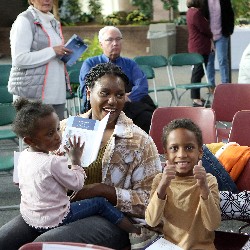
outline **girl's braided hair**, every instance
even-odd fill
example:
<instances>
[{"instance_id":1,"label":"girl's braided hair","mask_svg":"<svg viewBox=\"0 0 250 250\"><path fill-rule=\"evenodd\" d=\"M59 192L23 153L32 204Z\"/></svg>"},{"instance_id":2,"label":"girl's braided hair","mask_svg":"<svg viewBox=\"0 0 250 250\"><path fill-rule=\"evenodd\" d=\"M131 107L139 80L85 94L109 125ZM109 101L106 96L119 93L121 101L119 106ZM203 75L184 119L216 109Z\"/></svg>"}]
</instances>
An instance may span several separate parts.
<instances>
[{"instance_id":1,"label":"girl's braided hair","mask_svg":"<svg viewBox=\"0 0 250 250\"><path fill-rule=\"evenodd\" d=\"M38 128L38 123L39 119L47 116L56 111L54 109L51 105L47 104L44 104L40 101L36 101L32 102L28 100L25 98L18 98L14 103L15 108L17 112L16 117L12 125L13 130L19 137L34 136Z\"/></svg>"},{"instance_id":2,"label":"girl's braided hair","mask_svg":"<svg viewBox=\"0 0 250 250\"><path fill-rule=\"evenodd\" d=\"M121 78L125 84L125 87L126 89L129 84L129 80L125 73L122 71L120 67L114 64L109 62L110 63L102 63L95 65L97 66L92 67L90 71L86 75L84 79L85 81L86 86L88 86L91 90L94 86L96 81L100 78L105 75L112 75L117 76Z\"/></svg>"}]
</instances>

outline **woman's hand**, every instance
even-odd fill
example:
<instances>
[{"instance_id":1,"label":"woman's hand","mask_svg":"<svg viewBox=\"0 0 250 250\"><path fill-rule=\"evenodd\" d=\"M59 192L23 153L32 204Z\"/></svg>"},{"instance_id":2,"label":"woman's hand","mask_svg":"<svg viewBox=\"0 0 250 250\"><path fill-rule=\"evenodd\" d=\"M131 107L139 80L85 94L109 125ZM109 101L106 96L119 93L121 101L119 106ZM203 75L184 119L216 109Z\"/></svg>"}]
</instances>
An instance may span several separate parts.
<instances>
[{"instance_id":1,"label":"woman's hand","mask_svg":"<svg viewBox=\"0 0 250 250\"><path fill-rule=\"evenodd\" d=\"M53 47L54 50L57 56L63 56L69 54L73 53L71 52L73 51L67 48L62 45L60 45L58 46Z\"/></svg>"},{"instance_id":2,"label":"woman's hand","mask_svg":"<svg viewBox=\"0 0 250 250\"><path fill-rule=\"evenodd\" d=\"M73 143L69 137L69 143L70 147L64 146L64 148L69 157L70 157L72 165L81 165L81 159L83 151L84 146L84 142L81 146L81 141L79 136L77 142L76 141L76 136L74 136Z\"/></svg>"},{"instance_id":3,"label":"woman's hand","mask_svg":"<svg viewBox=\"0 0 250 250\"><path fill-rule=\"evenodd\" d=\"M117 201L116 192L114 187L101 183L94 183L92 184L84 185L82 189L79 191L72 194L71 198L71 202L96 197L103 197L105 198L114 205L116 205Z\"/></svg>"}]
</instances>

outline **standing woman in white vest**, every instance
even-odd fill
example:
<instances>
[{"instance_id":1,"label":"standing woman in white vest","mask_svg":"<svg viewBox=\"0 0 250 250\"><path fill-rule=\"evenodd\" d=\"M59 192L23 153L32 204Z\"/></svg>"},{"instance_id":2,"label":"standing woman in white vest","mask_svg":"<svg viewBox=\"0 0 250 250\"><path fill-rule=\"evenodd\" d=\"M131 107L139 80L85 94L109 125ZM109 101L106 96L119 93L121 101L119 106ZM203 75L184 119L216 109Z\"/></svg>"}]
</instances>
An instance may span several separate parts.
<instances>
[{"instance_id":1,"label":"standing woman in white vest","mask_svg":"<svg viewBox=\"0 0 250 250\"><path fill-rule=\"evenodd\" d=\"M27 10L18 15L12 26L10 33L10 39L12 62L12 66L8 86L8 91L14 95L14 100L20 97L25 97L29 99L40 99L44 103L53 105L61 121L64 117L64 112L66 100L66 89L70 88L69 83L68 76L65 65L59 58L59 57L72 52L64 46L64 40L60 22L56 20L51 12L53 4L53 0L28 0L29 6Z\"/></svg>"}]
</instances>

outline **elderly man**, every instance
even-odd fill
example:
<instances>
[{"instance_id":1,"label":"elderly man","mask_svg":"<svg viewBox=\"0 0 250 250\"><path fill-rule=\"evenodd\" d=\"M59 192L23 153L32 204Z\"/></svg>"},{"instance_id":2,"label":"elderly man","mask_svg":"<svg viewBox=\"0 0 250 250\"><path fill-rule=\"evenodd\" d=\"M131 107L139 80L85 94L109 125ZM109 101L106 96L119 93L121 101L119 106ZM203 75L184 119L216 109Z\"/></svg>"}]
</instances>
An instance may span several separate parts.
<instances>
[{"instance_id":1,"label":"elderly man","mask_svg":"<svg viewBox=\"0 0 250 250\"><path fill-rule=\"evenodd\" d=\"M130 87L129 85L126 97L126 103L124 109L125 114L132 119L134 123L143 129L144 131L149 132L151 121L152 114L155 108L156 108L152 100L148 94L148 83L145 75L134 61L128 58L120 56L122 48L122 35L119 29L113 26L106 26L99 31L99 39L100 45L104 53L101 55L89 58L83 62L80 73L80 78L81 90L83 98L83 112L87 111L90 107L89 103L86 96L86 87L84 79L86 75L92 67L100 63L104 63L109 62L113 63L120 67L123 71L128 77L130 81Z\"/></svg>"}]
</instances>

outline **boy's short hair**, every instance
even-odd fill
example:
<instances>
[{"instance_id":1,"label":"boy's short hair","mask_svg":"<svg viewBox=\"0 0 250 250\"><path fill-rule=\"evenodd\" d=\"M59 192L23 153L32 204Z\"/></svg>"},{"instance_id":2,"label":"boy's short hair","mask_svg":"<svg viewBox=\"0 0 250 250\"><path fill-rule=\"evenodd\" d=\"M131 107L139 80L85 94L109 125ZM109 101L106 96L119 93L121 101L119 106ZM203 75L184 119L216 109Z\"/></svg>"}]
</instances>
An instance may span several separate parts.
<instances>
[{"instance_id":1,"label":"boy's short hair","mask_svg":"<svg viewBox=\"0 0 250 250\"><path fill-rule=\"evenodd\" d=\"M203 143L202 132L198 125L194 123L191 119L183 118L181 119L177 119L173 120L169 123L163 128L162 141L164 150L166 150L167 141L169 136L170 132L179 128L183 128L188 130L194 133L199 147L202 147Z\"/></svg>"}]
</instances>

